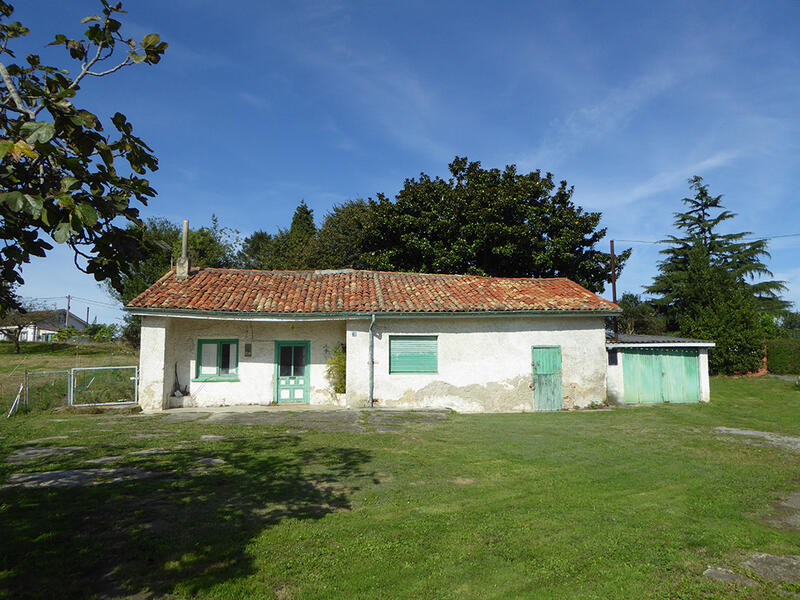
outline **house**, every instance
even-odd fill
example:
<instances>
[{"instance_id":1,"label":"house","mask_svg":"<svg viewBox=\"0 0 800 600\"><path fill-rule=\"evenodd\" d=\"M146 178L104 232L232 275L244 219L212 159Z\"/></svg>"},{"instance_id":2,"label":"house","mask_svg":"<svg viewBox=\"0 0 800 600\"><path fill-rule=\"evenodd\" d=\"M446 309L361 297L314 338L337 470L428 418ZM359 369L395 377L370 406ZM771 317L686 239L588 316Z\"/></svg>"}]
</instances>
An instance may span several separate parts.
<instances>
[{"instance_id":1,"label":"house","mask_svg":"<svg viewBox=\"0 0 800 600\"><path fill-rule=\"evenodd\" d=\"M616 340L609 334L607 343L608 357L608 397L611 402L621 404L635 404L708 402L710 398L708 351L715 346L713 342L667 336L620 334Z\"/></svg>"},{"instance_id":2,"label":"house","mask_svg":"<svg viewBox=\"0 0 800 600\"><path fill-rule=\"evenodd\" d=\"M160 410L173 406L204 406L301 403L358 407L370 405L407 408L444 407L470 412L553 410L602 403L606 398L606 340L604 318L619 313L619 308L568 279L518 279L474 276L364 271L347 269L320 271L267 271L205 268L191 269L183 257L175 268L127 305L126 312L142 317L139 400L144 410ZM328 357L340 346L346 351L346 392L339 396L332 391L326 374Z\"/></svg>"},{"instance_id":3,"label":"house","mask_svg":"<svg viewBox=\"0 0 800 600\"><path fill-rule=\"evenodd\" d=\"M56 333L68 325L78 331L82 331L88 327L88 323L76 315L64 309L52 309L54 310L32 311L25 313L24 318L27 323L20 333L19 341L42 341L47 342L51 341ZM12 324L3 323L0 327L0 338L7 341L14 339L16 327Z\"/></svg>"}]
</instances>

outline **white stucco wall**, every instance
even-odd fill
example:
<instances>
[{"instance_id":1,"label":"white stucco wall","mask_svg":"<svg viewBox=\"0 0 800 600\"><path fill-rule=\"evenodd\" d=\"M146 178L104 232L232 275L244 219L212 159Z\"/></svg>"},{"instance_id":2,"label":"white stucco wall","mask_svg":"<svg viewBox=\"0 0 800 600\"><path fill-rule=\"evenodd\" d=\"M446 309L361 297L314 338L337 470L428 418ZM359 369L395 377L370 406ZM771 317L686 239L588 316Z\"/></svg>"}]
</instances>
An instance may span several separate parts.
<instances>
[{"instance_id":1,"label":"white stucco wall","mask_svg":"<svg viewBox=\"0 0 800 600\"><path fill-rule=\"evenodd\" d=\"M345 321L279 323L197 319L172 317L168 318L143 317L139 395L140 404L144 410L158 410L172 406L220 406L244 404L269 404L273 402L275 363L275 341L310 341L310 404L335 404L339 401L329 385L326 372L329 353L345 340ZM239 381L192 381L196 373L197 339L239 339L238 375ZM181 388L189 386L189 398L169 398L174 386L176 364ZM245 357L245 343L252 343L252 357Z\"/></svg>"},{"instance_id":2,"label":"white stucco wall","mask_svg":"<svg viewBox=\"0 0 800 600\"><path fill-rule=\"evenodd\" d=\"M445 407L464 412L492 412L533 410L533 393L531 389L531 347L535 345L560 345L562 354L562 389L565 407L583 407L606 399L606 361L604 320L599 317L556 317L534 316L518 317L382 318L378 316L374 328L374 396L380 406L415 408L420 407ZM389 336L394 334L438 335L438 374L389 374ZM354 320L347 322L347 401L349 406L365 406L368 398L369 320Z\"/></svg>"},{"instance_id":3,"label":"white stucco wall","mask_svg":"<svg viewBox=\"0 0 800 600\"><path fill-rule=\"evenodd\" d=\"M565 407L583 407L606 399L606 359L604 323L602 317L510 317L386 318L378 317L374 328L375 394L378 406L414 408L445 407L464 412L533 411L533 393L531 389L531 345L561 345L562 361L562 389ZM366 406L368 398L369 357L369 319L334 321L255 322L205 319L143 317L140 368L140 403L145 410L158 410L172 406L213 406L243 404L269 404L273 402L275 340L311 341L310 371L311 403ZM438 372L434 374L389 374L389 336L397 334L438 335ZM198 339L239 339L239 381L194 381ZM344 342L347 348L347 395L340 399L332 392L325 372L330 352ZM182 399L171 398L177 364L180 387L189 387L189 396ZM252 357L244 357L244 343L252 343Z\"/></svg>"},{"instance_id":4,"label":"white stucco wall","mask_svg":"<svg viewBox=\"0 0 800 600\"><path fill-rule=\"evenodd\" d=\"M710 402L710 385L709 376L708 353L708 348L699 348L699 367L700 371L699 375L700 385L700 402Z\"/></svg>"},{"instance_id":5,"label":"white stucco wall","mask_svg":"<svg viewBox=\"0 0 800 600\"><path fill-rule=\"evenodd\" d=\"M167 346L167 336L170 329L169 320L165 318L145 316L142 320L140 343L140 352L138 392L139 404L143 410L150 411L161 410L166 407L166 399L171 387L171 380L168 386L165 374L165 367L168 363Z\"/></svg>"},{"instance_id":6,"label":"white stucco wall","mask_svg":"<svg viewBox=\"0 0 800 600\"><path fill-rule=\"evenodd\" d=\"M607 364L607 395L609 404L614 405L619 405L624 404L624 394L623 357L620 349L611 350L616 353L617 361L616 365Z\"/></svg>"}]
</instances>

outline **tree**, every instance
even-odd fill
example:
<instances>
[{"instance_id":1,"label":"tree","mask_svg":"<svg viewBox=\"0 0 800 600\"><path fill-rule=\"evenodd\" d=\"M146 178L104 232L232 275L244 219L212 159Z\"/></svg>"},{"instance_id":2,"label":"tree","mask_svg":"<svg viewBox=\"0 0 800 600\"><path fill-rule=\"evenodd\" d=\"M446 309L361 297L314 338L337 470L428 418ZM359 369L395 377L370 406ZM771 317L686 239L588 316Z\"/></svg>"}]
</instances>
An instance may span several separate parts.
<instances>
[{"instance_id":1,"label":"tree","mask_svg":"<svg viewBox=\"0 0 800 600\"><path fill-rule=\"evenodd\" d=\"M315 243L316 227L314 223L313 212L303 200L296 209L289 229L279 229L278 233L274 236L262 231L257 231L245 239L238 257L239 264L247 268L293 270L299 270L316 268L315 253Z\"/></svg>"},{"instance_id":2,"label":"tree","mask_svg":"<svg viewBox=\"0 0 800 600\"><path fill-rule=\"evenodd\" d=\"M21 266L34 256L43 257L53 247L46 238L71 246L79 269L120 286L121 276L142 254L139 241L123 223L138 221L138 211L133 202L144 204L156 193L142 175L157 169L157 160L150 147L133 133L133 127L119 111L110 118L115 134L107 134L98 116L73 104L82 81L88 77L104 78L128 66L143 63L151 65L158 63L167 46L156 34L147 34L139 43L122 35L118 15L122 13L121 4L101 0L101 14L82 19L87 26L83 39L73 39L58 33L51 45L62 46L76 64L76 70L42 64L39 55L29 54L22 63L10 63L2 57L16 58L9 44L30 32L20 22L8 22L14 7L0 0L0 76L3 82L0 97L0 237L5 245L0 251L0 273L3 281L22 285ZM0 306L20 307L4 286L0 290Z\"/></svg>"},{"instance_id":3,"label":"tree","mask_svg":"<svg viewBox=\"0 0 800 600\"><path fill-rule=\"evenodd\" d=\"M680 232L679 236L671 235L663 242L670 245L660 252L666 257L659 264L659 273L647 289L648 293L657 296L655 303L667 317L670 325L676 326L679 315L676 309L675 292L688 276L689 252L696 247L702 247L707 254L711 265L720 267L731 274L754 298L759 309L777 315L791 304L780 299L779 294L786 289L783 282L757 279L772 274L761 259L769 256L766 240L745 240L752 233L746 232L722 234L719 230L721 225L737 215L725 209L721 203L722 195L711 196L701 177L696 176L689 179L690 188L695 192L695 197L681 199L689 208L684 212L675 213L674 225Z\"/></svg>"},{"instance_id":4,"label":"tree","mask_svg":"<svg viewBox=\"0 0 800 600\"><path fill-rule=\"evenodd\" d=\"M368 268L363 256L368 250L365 243L365 232L369 229L374 218L374 203L370 203L362 199L354 199L334 206L326 216L316 236L315 266L322 269L351 268L361 269Z\"/></svg>"},{"instance_id":5,"label":"tree","mask_svg":"<svg viewBox=\"0 0 800 600\"><path fill-rule=\"evenodd\" d=\"M693 338L713 340L717 345L709 352L709 366L712 374L727 374L744 373L758 370L764 355L765 342L764 323L755 298L733 272L716 263L702 244L695 244L688 250L685 278L681 279L672 292L678 316L678 327L681 334Z\"/></svg>"},{"instance_id":6,"label":"tree","mask_svg":"<svg viewBox=\"0 0 800 600\"><path fill-rule=\"evenodd\" d=\"M241 268L250 269L257 269L270 268L265 266L271 263L271 255L274 250L273 240L273 236L266 232L259 230L244 239L242 246L237 255L237 262Z\"/></svg>"},{"instance_id":7,"label":"tree","mask_svg":"<svg viewBox=\"0 0 800 600\"><path fill-rule=\"evenodd\" d=\"M442 273L459 273L511 277L569 277L593 291L602 291L606 282L610 281L610 255L597 250L596 246L606 233L606 228L598 229L601 213L586 212L572 202L573 189L564 181L557 185L549 172L544 176L538 171L520 175L513 164L503 170L482 168L480 162L468 162L467 157L457 157L449 166L452 177L447 180L422 174L416 179L408 179L393 201L381 194L371 203L374 215L365 234L365 251L362 258L369 267L390 270ZM622 268L631 251L626 249L617 258L618 269Z\"/></svg>"},{"instance_id":8,"label":"tree","mask_svg":"<svg viewBox=\"0 0 800 600\"><path fill-rule=\"evenodd\" d=\"M665 331L665 319L657 314L656 310L650 302L642 300L641 296L630 293L623 293L618 304L624 312L618 318L619 333L632 334L662 335Z\"/></svg>"},{"instance_id":9,"label":"tree","mask_svg":"<svg viewBox=\"0 0 800 600\"><path fill-rule=\"evenodd\" d=\"M94 323L85 328L82 332L78 332L77 336L83 336L88 337L97 342L110 342L117 336L119 327L114 324L110 324Z\"/></svg>"}]
</instances>

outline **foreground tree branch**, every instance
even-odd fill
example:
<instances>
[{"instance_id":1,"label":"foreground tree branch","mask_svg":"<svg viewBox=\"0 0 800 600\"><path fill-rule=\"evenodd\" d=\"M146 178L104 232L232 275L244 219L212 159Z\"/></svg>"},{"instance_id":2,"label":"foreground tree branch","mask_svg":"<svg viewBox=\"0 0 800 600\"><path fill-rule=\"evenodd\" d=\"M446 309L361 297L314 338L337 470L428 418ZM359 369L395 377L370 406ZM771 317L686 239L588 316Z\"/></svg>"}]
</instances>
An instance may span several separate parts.
<instances>
[{"instance_id":1,"label":"foreground tree branch","mask_svg":"<svg viewBox=\"0 0 800 600\"><path fill-rule=\"evenodd\" d=\"M0 238L5 244L0 253L0 310L20 307L12 288L23 283L20 267L35 256L44 258L54 242L72 247L77 266L99 280L108 280L112 286L121 286L121 277L142 254L139 230L126 224L139 224L139 205L144 205L156 194L143 175L158 168L158 162L150 147L133 133L133 127L122 113L112 113L110 133L106 133L99 117L75 105L81 82L87 76L103 78L131 65L157 65L167 46L156 33L147 35L139 42L122 36L118 16L124 14L121 3L100 0L101 14L84 18L85 35L77 40L59 33L49 45L62 46L77 68L72 76L68 66L43 65L38 54L27 55L24 63L14 62L13 41L30 33L22 23L10 21L14 7L0 0L0 54L8 58L0 63L3 86L0 97ZM119 62L105 70L99 67L116 54Z\"/></svg>"}]
</instances>

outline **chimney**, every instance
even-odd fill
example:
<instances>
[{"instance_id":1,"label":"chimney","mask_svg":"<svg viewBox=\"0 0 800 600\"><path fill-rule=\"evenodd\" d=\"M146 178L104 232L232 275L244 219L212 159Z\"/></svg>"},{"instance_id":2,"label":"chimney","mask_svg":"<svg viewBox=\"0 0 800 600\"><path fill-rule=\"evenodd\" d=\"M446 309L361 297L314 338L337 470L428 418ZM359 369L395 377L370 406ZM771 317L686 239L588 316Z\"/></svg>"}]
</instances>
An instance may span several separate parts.
<instances>
[{"instance_id":1,"label":"chimney","mask_svg":"<svg viewBox=\"0 0 800 600\"><path fill-rule=\"evenodd\" d=\"M188 220L184 220L183 223L182 242L181 247L181 255L178 259L176 265L176 279L181 280L186 280L189 276L189 267L190 267L188 255L188 238L189 224Z\"/></svg>"}]
</instances>

